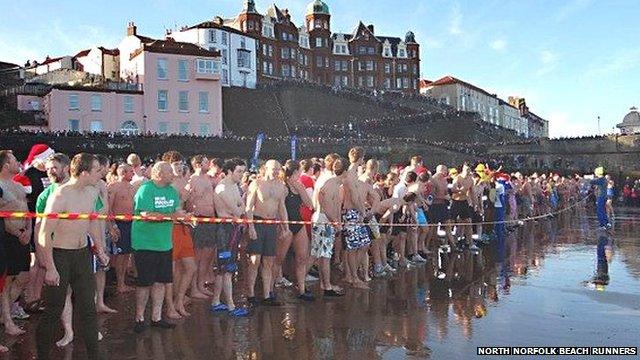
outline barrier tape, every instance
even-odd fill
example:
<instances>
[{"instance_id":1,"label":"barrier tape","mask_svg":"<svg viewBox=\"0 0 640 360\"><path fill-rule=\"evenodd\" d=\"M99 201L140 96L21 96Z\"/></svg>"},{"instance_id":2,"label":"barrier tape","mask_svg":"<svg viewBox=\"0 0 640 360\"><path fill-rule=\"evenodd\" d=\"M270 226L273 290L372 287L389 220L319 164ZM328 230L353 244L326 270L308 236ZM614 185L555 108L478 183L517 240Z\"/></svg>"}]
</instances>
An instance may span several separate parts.
<instances>
[{"instance_id":1,"label":"barrier tape","mask_svg":"<svg viewBox=\"0 0 640 360\"><path fill-rule=\"evenodd\" d=\"M253 224L276 225L286 224L307 225L328 225L337 226L341 225L348 226L368 226L370 223L358 222L325 222L299 221L268 219L254 219L250 220L242 218L227 218L184 216L179 217L173 216L147 216L128 214L123 214L111 215L96 213L40 213L8 211L0 211L0 218L28 219L39 218L70 220L80 220L121 221L152 221L156 222L167 221L189 223L234 224ZM557 211L529 217L512 220L463 223L446 223L441 225L453 226L488 225L507 224L525 222L550 217L572 209L587 200L588 196L573 204ZM381 226L414 227L437 227L441 224L393 223L380 223Z\"/></svg>"}]
</instances>

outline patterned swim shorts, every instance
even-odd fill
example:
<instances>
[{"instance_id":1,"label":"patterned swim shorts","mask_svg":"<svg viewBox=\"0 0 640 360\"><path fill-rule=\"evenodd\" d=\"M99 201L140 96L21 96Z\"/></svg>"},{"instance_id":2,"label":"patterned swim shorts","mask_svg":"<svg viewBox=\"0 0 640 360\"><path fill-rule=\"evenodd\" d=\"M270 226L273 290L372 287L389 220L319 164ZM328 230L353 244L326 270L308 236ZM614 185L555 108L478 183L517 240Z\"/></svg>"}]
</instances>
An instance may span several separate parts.
<instances>
[{"instance_id":1,"label":"patterned swim shorts","mask_svg":"<svg viewBox=\"0 0 640 360\"><path fill-rule=\"evenodd\" d=\"M311 235L311 249L310 253L313 258L331 258L333 253L334 240L335 236L335 229L333 225L327 224L328 218L323 213L314 213L312 217L313 225Z\"/></svg>"},{"instance_id":2,"label":"patterned swim shorts","mask_svg":"<svg viewBox=\"0 0 640 360\"><path fill-rule=\"evenodd\" d=\"M363 225L348 224L358 221L360 213L354 209L347 209L342 216L343 222L346 223L343 227L343 235L347 250L355 250L369 245L371 241L367 227Z\"/></svg>"}]
</instances>

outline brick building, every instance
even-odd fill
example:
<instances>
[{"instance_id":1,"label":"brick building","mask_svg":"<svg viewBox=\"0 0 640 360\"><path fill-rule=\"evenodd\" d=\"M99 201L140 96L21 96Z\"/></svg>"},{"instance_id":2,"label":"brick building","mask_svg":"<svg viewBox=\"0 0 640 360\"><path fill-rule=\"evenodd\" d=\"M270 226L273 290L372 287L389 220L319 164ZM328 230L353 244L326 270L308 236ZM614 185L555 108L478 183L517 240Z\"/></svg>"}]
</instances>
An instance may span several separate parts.
<instances>
[{"instance_id":1,"label":"brick building","mask_svg":"<svg viewBox=\"0 0 640 360\"><path fill-rule=\"evenodd\" d=\"M258 43L256 58L258 82L274 79L299 79L328 85L418 93L420 73L420 63L419 46L412 32L408 32L404 38L380 36L375 34L373 25L365 26L361 21L351 34L331 33L331 15L328 5L320 0L314 0L307 7L303 25L299 27L294 23L288 9L281 9L272 4L264 15L257 12L254 0L245 0L242 11L234 18L224 20L225 25L239 30L257 39Z\"/></svg>"}]
</instances>

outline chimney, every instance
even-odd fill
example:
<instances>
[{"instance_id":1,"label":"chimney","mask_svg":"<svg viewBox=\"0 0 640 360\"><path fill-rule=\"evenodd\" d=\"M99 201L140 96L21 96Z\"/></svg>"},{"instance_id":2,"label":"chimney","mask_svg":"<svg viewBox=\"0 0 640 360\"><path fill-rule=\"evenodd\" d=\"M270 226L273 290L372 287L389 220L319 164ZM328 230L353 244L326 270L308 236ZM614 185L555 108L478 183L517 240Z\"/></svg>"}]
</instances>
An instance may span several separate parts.
<instances>
[{"instance_id":1,"label":"chimney","mask_svg":"<svg viewBox=\"0 0 640 360\"><path fill-rule=\"evenodd\" d=\"M217 15L214 19L214 23L218 24L219 25L223 25L224 21L222 17L218 16Z\"/></svg>"},{"instance_id":2,"label":"chimney","mask_svg":"<svg viewBox=\"0 0 640 360\"><path fill-rule=\"evenodd\" d=\"M368 25L367 27L372 34L376 34L374 32L374 25L372 24Z\"/></svg>"},{"instance_id":3,"label":"chimney","mask_svg":"<svg viewBox=\"0 0 640 360\"><path fill-rule=\"evenodd\" d=\"M129 22L127 28L127 36L133 36L137 35L137 27L136 27L134 22Z\"/></svg>"}]
</instances>

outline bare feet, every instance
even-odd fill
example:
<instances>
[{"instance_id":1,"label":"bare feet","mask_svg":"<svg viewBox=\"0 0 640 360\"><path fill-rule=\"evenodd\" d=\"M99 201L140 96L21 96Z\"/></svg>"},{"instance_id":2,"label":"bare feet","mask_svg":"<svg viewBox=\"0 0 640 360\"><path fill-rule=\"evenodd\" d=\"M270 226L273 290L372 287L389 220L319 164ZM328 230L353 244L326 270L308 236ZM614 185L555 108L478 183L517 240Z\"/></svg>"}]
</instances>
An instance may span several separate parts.
<instances>
[{"instance_id":1,"label":"bare feet","mask_svg":"<svg viewBox=\"0 0 640 360\"><path fill-rule=\"evenodd\" d=\"M73 342L74 337L74 333L72 332L70 333L65 333L63 337L63 338L56 342L56 346L59 347L64 347Z\"/></svg>"},{"instance_id":2,"label":"bare feet","mask_svg":"<svg viewBox=\"0 0 640 360\"><path fill-rule=\"evenodd\" d=\"M345 276L342 280L348 284L352 284L354 281L352 277L350 276Z\"/></svg>"},{"instance_id":3,"label":"bare feet","mask_svg":"<svg viewBox=\"0 0 640 360\"><path fill-rule=\"evenodd\" d=\"M7 335L16 336L22 335L25 334L25 330L24 330L20 327L14 324L10 324L8 327L5 323L5 332Z\"/></svg>"},{"instance_id":4,"label":"bare feet","mask_svg":"<svg viewBox=\"0 0 640 360\"><path fill-rule=\"evenodd\" d=\"M199 291L192 291L191 294L191 298L194 299L201 299L205 300L209 299L209 297L201 292Z\"/></svg>"},{"instance_id":5,"label":"bare feet","mask_svg":"<svg viewBox=\"0 0 640 360\"><path fill-rule=\"evenodd\" d=\"M190 297L185 295L184 298L184 306L188 306L192 301Z\"/></svg>"},{"instance_id":6,"label":"bare feet","mask_svg":"<svg viewBox=\"0 0 640 360\"><path fill-rule=\"evenodd\" d=\"M169 318L175 320L181 319L182 317L183 316L174 309L170 310L167 310L166 315Z\"/></svg>"},{"instance_id":7,"label":"bare feet","mask_svg":"<svg viewBox=\"0 0 640 360\"><path fill-rule=\"evenodd\" d=\"M104 304L102 304L96 306L96 311L99 313L118 313L118 311L114 309L110 308Z\"/></svg>"},{"instance_id":8,"label":"bare feet","mask_svg":"<svg viewBox=\"0 0 640 360\"><path fill-rule=\"evenodd\" d=\"M214 294L210 291L204 287L200 288L199 289L200 293L201 293L208 297L213 297Z\"/></svg>"},{"instance_id":9,"label":"bare feet","mask_svg":"<svg viewBox=\"0 0 640 360\"><path fill-rule=\"evenodd\" d=\"M188 317L192 315L183 307L185 306L176 306L176 310L180 315L184 317Z\"/></svg>"},{"instance_id":10,"label":"bare feet","mask_svg":"<svg viewBox=\"0 0 640 360\"><path fill-rule=\"evenodd\" d=\"M360 280L356 280L358 281L354 281L352 284L353 287L358 289L369 290L370 288L366 283Z\"/></svg>"},{"instance_id":11,"label":"bare feet","mask_svg":"<svg viewBox=\"0 0 640 360\"><path fill-rule=\"evenodd\" d=\"M103 336L101 332L98 332L98 341L101 341L103 338Z\"/></svg>"}]
</instances>

